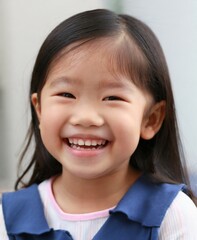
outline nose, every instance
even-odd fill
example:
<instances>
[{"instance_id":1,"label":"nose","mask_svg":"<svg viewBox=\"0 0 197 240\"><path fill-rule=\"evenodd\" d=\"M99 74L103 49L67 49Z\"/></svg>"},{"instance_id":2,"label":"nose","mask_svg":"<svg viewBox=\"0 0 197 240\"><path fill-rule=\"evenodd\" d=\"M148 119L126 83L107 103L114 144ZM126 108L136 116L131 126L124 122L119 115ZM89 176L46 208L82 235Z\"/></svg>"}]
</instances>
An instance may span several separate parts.
<instances>
[{"instance_id":1,"label":"nose","mask_svg":"<svg viewBox=\"0 0 197 240\"><path fill-rule=\"evenodd\" d=\"M76 108L73 108L72 114L70 118L70 123L73 125L77 125L82 126L87 128L88 127L94 126L99 127L103 125L104 123L104 118L96 107L90 104L83 104L85 105L81 105Z\"/></svg>"}]
</instances>

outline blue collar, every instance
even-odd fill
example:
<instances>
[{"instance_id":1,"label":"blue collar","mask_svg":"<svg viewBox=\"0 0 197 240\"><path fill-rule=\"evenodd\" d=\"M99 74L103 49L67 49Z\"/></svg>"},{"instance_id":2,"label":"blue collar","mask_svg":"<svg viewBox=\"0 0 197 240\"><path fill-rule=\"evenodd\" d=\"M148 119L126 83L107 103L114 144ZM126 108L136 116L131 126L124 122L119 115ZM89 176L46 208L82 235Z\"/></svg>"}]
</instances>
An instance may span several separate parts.
<instances>
[{"instance_id":1,"label":"blue collar","mask_svg":"<svg viewBox=\"0 0 197 240\"><path fill-rule=\"evenodd\" d=\"M7 193L3 194L2 201L4 215L5 221L7 224L7 232L11 234L29 233L32 234L40 234L51 231L49 227L44 216L44 211L38 190L38 186L35 184L30 187L11 193Z\"/></svg>"},{"instance_id":2,"label":"blue collar","mask_svg":"<svg viewBox=\"0 0 197 240\"><path fill-rule=\"evenodd\" d=\"M130 188L114 210L110 212L121 212L127 215L128 219L132 221L137 222L144 226L151 227L159 227L165 215L166 211L179 191L184 189L184 184L175 185L177 184L158 183L153 183L149 177L145 175L142 175Z\"/></svg>"},{"instance_id":3,"label":"blue collar","mask_svg":"<svg viewBox=\"0 0 197 240\"><path fill-rule=\"evenodd\" d=\"M143 175L133 184L125 195L114 210L110 211L111 215L115 213L120 213L124 214L128 217L128 221L132 221L140 223L144 226L151 227L159 227L165 214L167 209L177 194L179 190L183 189L184 185L158 184L151 182L147 176ZM45 219L43 207L38 190L38 186L35 184L30 187L16 192L3 194L2 202L5 221L7 224L7 232L11 234L29 233L37 235L51 231Z\"/></svg>"}]
</instances>

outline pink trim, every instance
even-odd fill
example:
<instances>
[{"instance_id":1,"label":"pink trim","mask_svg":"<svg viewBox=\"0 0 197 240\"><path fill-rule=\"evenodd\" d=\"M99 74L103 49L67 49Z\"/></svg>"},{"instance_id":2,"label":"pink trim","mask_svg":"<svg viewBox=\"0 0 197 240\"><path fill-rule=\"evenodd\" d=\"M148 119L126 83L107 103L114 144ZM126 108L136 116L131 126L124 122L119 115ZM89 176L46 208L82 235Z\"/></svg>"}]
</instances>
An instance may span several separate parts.
<instances>
[{"instance_id":1,"label":"pink trim","mask_svg":"<svg viewBox=\"0 0 197 240\"><path fill-rule=\"evenodd\" d=\"M95 212L80 214L74 214L66 213L60 208L55 199L52 190L52 184L53 178L51 178L51 179L47 181L47 191L49 196L49 200L51 203L55 211L60 215L62 219L66 220L75 221L84 221L96 219L100 218L104 218L109 216L109 211L115 208L116 207L114 207L107 209Z\"/></svg>"}]
</instances>

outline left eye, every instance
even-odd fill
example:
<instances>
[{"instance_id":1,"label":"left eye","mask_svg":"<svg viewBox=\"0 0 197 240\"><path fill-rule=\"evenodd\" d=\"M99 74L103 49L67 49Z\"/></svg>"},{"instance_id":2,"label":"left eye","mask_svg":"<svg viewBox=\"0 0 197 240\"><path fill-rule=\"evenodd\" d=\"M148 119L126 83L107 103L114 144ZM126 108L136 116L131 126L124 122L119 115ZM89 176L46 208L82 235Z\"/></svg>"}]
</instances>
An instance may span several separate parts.
<instances>
[{"instance_id":1,"label":"left eye","mask_svg":"<svg viewBox=\"0 0 197 240\"><path fill-rule=\"evenodd\" d=\"M67 98L74 98L76 97L72 94L67 92L58 94L59 96Z\"/></svg>"},{"instance_id":2,"label":"left eye","mask_svg":"<svg viewBox=\"0 0 197 240\"><path fill-rule=\"evenodd\" d=\"M107 101L119 101L124 100L122 98L115 96L110 96L106 97L102 100Z\"/></svg>"}]
</instances>

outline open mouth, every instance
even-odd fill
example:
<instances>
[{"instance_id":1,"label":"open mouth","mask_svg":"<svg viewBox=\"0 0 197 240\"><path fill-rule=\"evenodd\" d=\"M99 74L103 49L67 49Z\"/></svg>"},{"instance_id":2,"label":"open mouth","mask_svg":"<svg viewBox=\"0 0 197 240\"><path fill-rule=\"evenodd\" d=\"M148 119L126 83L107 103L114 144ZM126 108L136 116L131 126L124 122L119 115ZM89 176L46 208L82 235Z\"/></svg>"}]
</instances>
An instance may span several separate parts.
<instances>
[{"instance_id":1,"label":"open mouth","mask_svg":"<svg viewBox=\"0 0 197 240\"><path fill-rule=\"evenodd\" d=\"M79 150L94 150L101 149L107 146L109 142L109 141L101 139L81 139L71 138L67 138L66 141L67 145L71 148Z\"/></svg>"}]
</instances>

